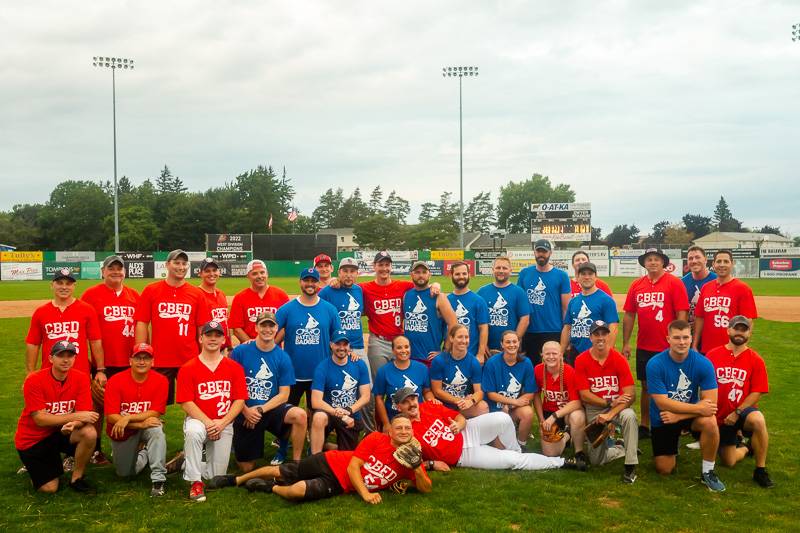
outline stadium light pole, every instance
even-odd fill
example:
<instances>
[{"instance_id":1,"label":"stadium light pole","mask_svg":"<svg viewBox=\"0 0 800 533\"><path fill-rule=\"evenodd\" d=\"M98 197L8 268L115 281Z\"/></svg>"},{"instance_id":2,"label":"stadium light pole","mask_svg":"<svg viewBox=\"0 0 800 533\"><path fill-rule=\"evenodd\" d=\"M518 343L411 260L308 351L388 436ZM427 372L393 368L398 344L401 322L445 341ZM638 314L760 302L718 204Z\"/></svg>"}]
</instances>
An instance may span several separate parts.
<instances>
[{"instance_id":1,"label":"stadium light pole","mask_svg":"<svg viewBox=\"0 0 800 533\"><path fill-rule=\"evenodd\" d=\"M100 56L93 56L93 66L99 68L110 68L112 73L112 100L113 134L113 154L114 176L114 231L115 253L120 253L119 230L119 212L118 191L117 168L116 127L115 81L115 71L120 68L125 70L129 69L134 70L134 59Z\"/></svg>"},{"instance_id":2,"label":"stadium light pole","mask_svg":"<svg viewBox=\"0 0 800 533\"><path fill-rule=\"evenodd\" d=\"M458 66L456 67L443 67L442 72L443 77L458 77L459 85L459 194L460 216L460 244L462 251L465 249L464 234L464 213L463 190L463 133L462 98L462 77L478 76L478 66Z\"/></svg>"}]
</instances>

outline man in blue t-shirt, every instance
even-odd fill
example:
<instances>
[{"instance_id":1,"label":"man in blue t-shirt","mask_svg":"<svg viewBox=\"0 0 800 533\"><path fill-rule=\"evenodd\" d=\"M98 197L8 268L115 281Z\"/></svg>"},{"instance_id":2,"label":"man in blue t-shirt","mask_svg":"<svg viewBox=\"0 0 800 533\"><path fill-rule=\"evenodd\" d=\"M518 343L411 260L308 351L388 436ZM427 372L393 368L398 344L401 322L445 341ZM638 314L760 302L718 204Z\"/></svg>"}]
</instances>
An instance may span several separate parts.
<instances>
[{"instance_id":1,"label":"man in blue t-shirt","mask_svg":"<svg viewBox=\"0 0 800 533\"><path fill-rule=\"evenodd\" d=\"M488 351L489 313L486 301L469 289L470 274L468 264L460 261L452 264L450 273L454 289L447 297L455 313L458 323L466 326L469 331L469 345L468 352L476 357L479 363L483 364L490 355Z\"/></svg>"},{"instance_id":2,"label":"man in blue t-shirt","mask_svg":"<svg viewBox=\"0 0 800 533\"><path fill-rule=\"evenodd\" d=\"M571 296L571 288L568 274L549 263L553 248L548 240L540 239L534 243L534 252L536 264L525 268L519 273L517 283L526 293L530 308L530 320L527 331L522 340L522 350L531 360L534 366L541 362L541 350L544 343L548 341L560 342L564 316Z\"/></svg>"},{"instance_id":3,"label":"man in blue t-shirt","mask_svg":"<svg viewBox=\"0 0 800 533\"><path fill-rule=\"evenodd\" d=\"M614 345L618 327L619 318L616 304L613 299L597 287L597 270L595 265L589 261L578 265L576 276L582 290L569 301L563 323L564 324L561 335L561 348L564 354L564 361L573 367L575 358L581 353L592 347L590 333L592 326L596 320L603 320L609 329L609 345Z\"/></svg>"},{"instance_id":4,"label":"man in blue t-shirt","mask_svg":"<svg viewBox=\"0 0 800 533\"><path fill-rule=\"evenodd\" d=\"M230 354L230 358L243 367L248 391L248 399L241 413L234 422L233 450L239 467L244 473L253 470L257 460L262 458L264 453L264 432L268 431L277 437L285 439L290 435L293 448L293 460L300 460L307 424L306 411L288 403L290 387L295 384L295 373L289 356L274 342L278 329L275 313L263 312L256 319L256 341L238 345ZM278 461L283 462L283 458L275 457Z\"/></svg>"},{"instance_id":5,"label":"man in blue t-shirt","mask_svg":"<svg viewBox=\"0 0 800 533\"><path fill-rule=\"evenodd\" d=\"M331 340L331 356L322 361L316 368L312 382L311 405L314 410L310 434L310 454L322 452L324 443L331 430L336 432L338 450L354 450L358 443L360 431L363 427L361 409L370 401L370 379L369 370L363 359L352 360L349 336L347 331L341 330L336 332Z\"/></svg>"},{"instance_id":6,"label":"man in blue t-shirt","mask_svg":"<svg viewBox=\"0 0 800 533\"><path fill-rule=\"evenodd\" d=\"M701 481L710 491L721 492L725 490L714 469L720 438L715 415L717 410L717 381L712 363L705 357L691 348L692 335L689 323L683 320L674 320L668 326L668 349L652 357L647 364L648 387L650 396L651 435L656 471L664 475L672 473L676 465L679 439L682 430L689 430L699 437L702 456Z\"/></svg>"},{"instance_id":7,"label":"man in blue t-shirt","mask_svg":"<svg viewBox=\"0 0 800 533\"><path fill-rule=\"evenodd\" d=\"M339 263L337 276L339 283L336 288L330 285L325 286L319 293L320 298L328 302L336 308L342 329L347 333L352 353L362 359L368 364L365 354L365 347L361 319L364 307L363 300L363 292L360 286L356 284L358 273L358 261L352 258L344 258Z\"/></svg>"},{"instance_id":8,"label":"man in blue t-shirt","mask_svg":"<svg viewBox=\"0 0 800 533\"><path fill-rule=\"evenodd\" d=\"M511 272L511 263L509 258L505 256L498 256L493 263L493 270L494 282L483 286L476 292L487 302L489 319L488 338L488 349L491 355L502 351L501 342L502 333L507 330L515 331L520 339L524 338L529 324L530 307L524 290L510 282Z\"/></svg>"},{"instance_id":9,"label":"man in blue t-shirt","mask_svg":"<svg viewBox=\"0 0 800 533\"><path fill-rule=\"evenodd\" d=\"M417 261L412 264L411 276L414 287L405 293L403 300L404 324L404 334L410 342L412 360L418 361L429 367L432 360L442 349L443 332L457 323L455 314L446 296L441 293L432 297L429 284L431 275L426 261Z\"/></svg>"},{"instance_id":10,"label":"man in blue t-shirt","mask_svg":"<svg viewBox=\"0 0 800 533\"><path fill-rule=\"evenodd\" d=\"M688 319L690 324L694 330L695 308L699 300L700 292L703 286L707 283L717 278L717 274L709 270L707 266L707 257L704 249L700 246L694 245L689 248L687 252L687 264L689 271L682 277L682 281L686 289L690 305Z\"/></svg>"}]
</instances>

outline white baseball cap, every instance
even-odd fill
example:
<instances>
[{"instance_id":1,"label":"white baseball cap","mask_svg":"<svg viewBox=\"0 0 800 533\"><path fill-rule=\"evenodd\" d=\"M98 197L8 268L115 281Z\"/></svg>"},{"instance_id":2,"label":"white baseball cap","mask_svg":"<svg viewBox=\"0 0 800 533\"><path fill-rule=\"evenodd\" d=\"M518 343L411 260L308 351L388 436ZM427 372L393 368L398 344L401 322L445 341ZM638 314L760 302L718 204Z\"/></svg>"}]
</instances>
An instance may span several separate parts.
<instances>
[{"instance_id":1,"label":"white baseball cap","mask_svg":"<svg viewBox=\"0 0 800 533\"><path fill-rule=\"evenodd\" d=\"M267 270L267 267L263 260L255 259L250 261L249 261L247 265L247 269L246 273L248 274L253 270L258 267L265 269L263 270Z\"/></svg>"}]
</instances>

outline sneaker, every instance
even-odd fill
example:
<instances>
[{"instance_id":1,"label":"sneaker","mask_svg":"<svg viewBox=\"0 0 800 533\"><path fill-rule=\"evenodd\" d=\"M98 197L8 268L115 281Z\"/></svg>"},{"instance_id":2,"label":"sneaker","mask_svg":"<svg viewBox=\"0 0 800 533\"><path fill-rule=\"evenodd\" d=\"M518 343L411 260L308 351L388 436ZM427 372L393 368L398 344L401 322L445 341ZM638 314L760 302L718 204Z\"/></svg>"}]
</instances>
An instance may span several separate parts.
<instances>
[{"instance_id":1,"label":"sneaker","mask_svg":"<svg viewBox=\"0 0 800 533\"><path fill-rule=\"evenodd\" d=\"M161 497L165 495L165 482L153 482L150 494L151 497Z\"/></svg>"},{"instance_id":2,"label":"sneaker","mask_svg":"<svg viewBox=\"0 0 800 533\"><path fill-rule=\"evenodd\" d=\"M102 465L107 465L111 464L111 463L105 454L101 450L97 450L93 452L93 453L90 459L90 464L104 466Z\"/></svg>"},{"instance_id":3,"label":"sneaker","mask_svg":"<svg viewBox=\"0 0 800 533\"><path fill-rule=\"evenodd\" d=\"M262 478L254 478L249 480L245 484L245 488L250 492L264 492L271 493L272 489L275 485L275 481L268 481Z\"/></svg>"},{"instance_id":4,"label":"sneaker","mask_svg":"<svg viewBox=\"0 0 800 533\"><path fill-rule=\"evenodd\" d=\"M167 474L172 474L178 472L182 469L185 459L185 455L183 451L179 451L171 460L167 462L165 466Z\"/></svg>"},{"instance_id":5,"label":"sneaker","mask_svg":"<svg viewBox=\"0 0 800 533\"><path fill-rule=\"evenodd\" d=\"M27 468L23 465L16 471L17 475L19 475L24 474L28 472Z\"/></svg>"},{"instance_id":6,"label":"sneaker","mask_svg":"<svg viewBox=\"0 0 800 533\"><path fill-rule=\"evenodd\" d=\"M649 439L651 436L649 428L645 426L640 425L638 428L638 439L640 440Z\"/></svg>"},{"instance_id":7,"label":"sneaker","mask_svg":"<svg viewBox=\"0 0 800 533\"><path fill-rule=\"evenodd\" d=\"M560 467L563 469L573 470L577 470L583 472L587 471L587 467L586 463L582 458L576 457L569 457L564 459L564 464Z\"/></svg>"},{"instance_id":8,"label":"sneaker","mask_svg":"<svg viewBox=\"0 0 800 533\"><path fill-rule=\"evenodd\" d=\"M236 475L219 475L213 477L208 483L208 489L220 489L222 488L236 486Z\"/></svg>"},{"instance_id":9,"label":"sneaker","mask_svg":"<svg viewBox=\"0 0 800 533\"><path fill-rule=\"evenodd\" d=\"M575 459L578 466L578 471L584 471L588 470L589 461L587 457L583 451L575 453Z\"/></svg>"},{"instance_id":10,"label":"sneaker","mask_svg":"<svg viewBox=\"0 0 800 533\"><path fill-rule=\"evenodd\" d=\"M636 469L635 465L625 465L625 469L622 478L623 482L627 484L633 484L637 480L637 476Z\"/></svg>"},{"instance_id":11,"label":"sneaker","mask_svg":"<svg viewBox=\"0 0 800 533\"><path fill-rule=\"evenodd\" d=\"M96 492L96 489L91 485L82 477L72 481L69 483L70 488L77 492L87 494L92 494Z\"/></svg>"},{"instance_id":12,"label":"sneaker","mask_svg":"<svg viewBox=\"0 0 800 533\"><path fill-rule=\"evenodd\" d=\"M189 495L189 500L196 502L202 502L206 501L206 497L204 489L205 485L202 481L197 481L192 483Z\"/></svg>"},{"instance_id":13,"label":"sneaker","mask_svg":"<svg viewBox=\"0 0 800 533\"><path fill-rule=\"evenodd\" d=\"M726 490L725 486L718 477L714 469L709 471L701 475L701 481L710 491L715 492L723 492Z\"/></svg>"},{"instance_id":14,"label":"sneaker","mask_svg":"<svg viewBox=\"0 0 800 533\"><path fill-rule=\"evenodd\" d=\"M64 472L71 472L74 468L74 457L70 456L68 456L64 458L63 463L63 468Z\"/></svg>"},{"instance_id":15,"label":"sneaker","mask_svg":"<svg viewBox=\"0 0 800 533\"><path fill-rule=\"evenodd\" d=\"M753 475L753 480L760 486L764 488L770 488L774 487L774 483L769 476L766 468L755 468Z\"/></svg>"},{"instance_id":16,"label":"sneaker","mask_svg":"<svg viewBox=\"0 0 800 533\"><path fill-rule=\"evenodd\" d=\"M686 446L689 449L695 450L699 450L701 448L700 443L699 441L692 441L694 442L687 443Z\"/></svg>"},{"instance_id":17,"label":"sneaker","mask_svg":"<svg viewBox=\"0 0 800 533\"><path fill-rule=\"evenodd\" d=\"M277 466L282 464L286 461L287 451L281 447L277 451L275 455L269 463L273 466Z\"/></svg>"}]
</instances>

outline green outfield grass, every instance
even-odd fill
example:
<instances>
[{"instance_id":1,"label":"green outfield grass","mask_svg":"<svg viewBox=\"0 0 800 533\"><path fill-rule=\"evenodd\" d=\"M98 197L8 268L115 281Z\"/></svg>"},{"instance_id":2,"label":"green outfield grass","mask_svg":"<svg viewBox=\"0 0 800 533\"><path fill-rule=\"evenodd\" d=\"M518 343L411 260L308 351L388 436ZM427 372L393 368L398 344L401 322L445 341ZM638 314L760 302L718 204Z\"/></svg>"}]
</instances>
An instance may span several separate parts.
<instances>
[{"instance_id":1,"label":"green outfield grass","mask_svg":"<svg viewBox=\"0 0 800 533\"><path fill-rule=\"evenodd\" d=\"M49 281L1 281L0 286L0 301L29 300L46 299L52 296ZM800 280L776 279L746 279L747 284L751 286L756 295L767 296L800 296ZM244 278L223 278L218 282L218 287L230 296L247 286L249 282ZM298 282L296 278L270 278L270 284L277 286L292 294L296 294L298 290ZM625 293L634 278L610 277L605 279L615 293ZM130 286L140 291L154 279L130 279L125 282ZM441 283L444 290L448 292L452 291L452 284L449 277L439 276L434 276L433 280ZM85 289L99 282L92 280L82 280L77 282L76 294L80 295ZM471 285L474 290L491 281L490 277L480 276L471 281ZM370 281L371 277L362 277L358 281ZM194 284L199 284L199 280L195 278L189 281ZM397 279L407 279L407 276L396 276Z\"/></svg>"},{"instance_id":2,"label":"green outfield grass","mask_svg":"<svg viewBox=\"0 0 800 533\"><path fill-rule=\"evenodd\" d=\"M170 475L167 497L157 501L149 499L149 477L145 474L130 483L116 480L112 467L90 467L88 477L101 490L96 497L83 497L66 489L51 497L33 493L27 476L14 474L20 464L12 442L22 403L20 388L23 377L23 341L28 319L0 319L0 347L7 378L0 386L0 474L0 497L4 511L0 516L0 530L79 531L219 530L224 531L408 531L425 529L435 531L692 531L794 531L800 511L797 450L800 435L795 414L800 397L797 381L800 370L797 348L800 344L800 328L794 324L757 320L753 346L766 358L772 393L761 402L771 434L768 467L777 486L768 492L751 482L753 463L749 458L734 469L717 468L728 489L724 494L711 494L699 483L700 453L681 446L678 473L664 478L653 472L650 441L639 443L642 451L639 480L631 487L620 482L622 464L618 462L583 473L564 471L538 472L492 472L463 469L447 473L433 473L434 492L428 496L412 493L402 496L384 493L384 504L369 507L356 496L344 496L309 504L289 504L272 495L251 495L239 488L209 493L206 503L197 504L187 501L188 486L180 479ZM174 406L168 410L166 429L170 456L182 446L180 409Z\"/></svg>"}]
</instances>

